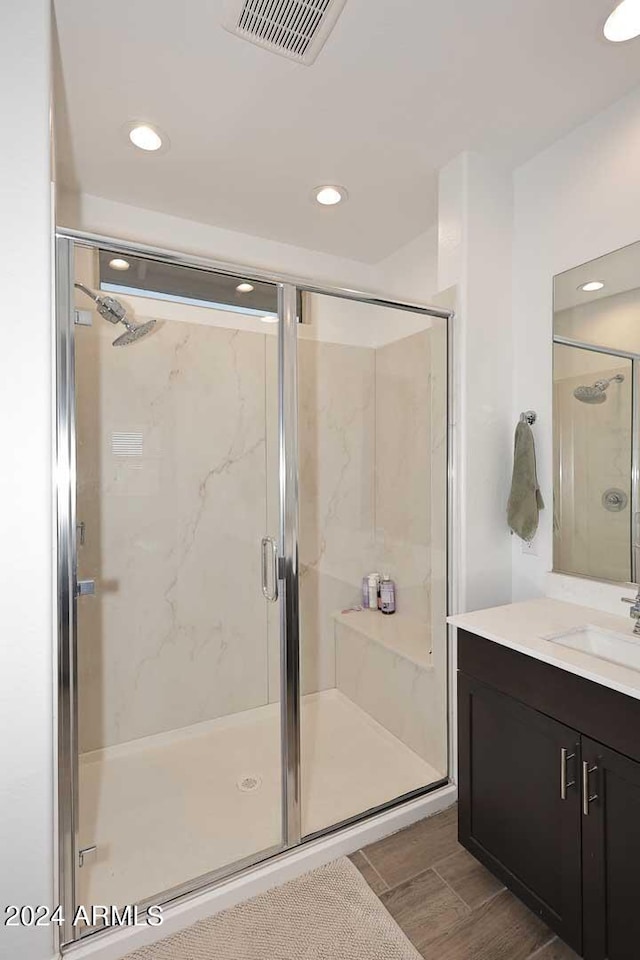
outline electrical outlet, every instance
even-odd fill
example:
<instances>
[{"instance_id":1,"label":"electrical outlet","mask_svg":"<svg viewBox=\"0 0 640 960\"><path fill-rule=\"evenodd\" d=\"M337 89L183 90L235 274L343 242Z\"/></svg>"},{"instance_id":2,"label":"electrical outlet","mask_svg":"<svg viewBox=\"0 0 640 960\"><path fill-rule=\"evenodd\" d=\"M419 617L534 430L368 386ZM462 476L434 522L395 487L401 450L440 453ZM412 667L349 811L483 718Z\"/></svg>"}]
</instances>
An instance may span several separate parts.
<instances>
[{"instance_id":1,"label":"electrical outlet","mask_svg":"<svg viewBox=\"0 0 640 960\"><path fill-rule=\"evenodd\" d=\"M537 542L535 538L530 541L522 541L522 553L525 555L534 556L538 556L537 546Z\"/></svg>"}]
</instances>

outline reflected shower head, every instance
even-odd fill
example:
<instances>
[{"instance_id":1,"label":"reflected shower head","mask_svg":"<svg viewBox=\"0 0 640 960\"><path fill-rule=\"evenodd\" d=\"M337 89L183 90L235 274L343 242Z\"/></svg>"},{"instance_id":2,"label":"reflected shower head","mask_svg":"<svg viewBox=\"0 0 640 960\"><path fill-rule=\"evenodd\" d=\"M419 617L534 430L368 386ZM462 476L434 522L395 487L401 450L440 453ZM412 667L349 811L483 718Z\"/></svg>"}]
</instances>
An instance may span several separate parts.
<instances>
[{"instance_id":1,"label":"reflected shower head","mask_svg":"<svg viewBox=\"0 0 640 960\"><path fill-rule=\"evenodd\" d=\"M574 397L579 401L590 404L597 404L604 403L606 399L606 395L605 391L595 386L579 386L574 391Z\"/></svg>"},{"instance_id":2,"label":"reflected shower head","mask_svg":"<svg viewBox=\"0 0 640 960\"><path fill-rule=\"evenodd\" d=\"M579 401L590 404L599 404L604 403L607 398L606 391L611 382L616 382L620 383L624 381L624 377L621 373L608 379L603 379L597 380L593 385L589 385L578 386L573 392L574 397Z\"/></svg>"},{"instance_id":3,"label":"reflected shower head","mask_svg":"<svg viewBox=\"0 0 640 960\"><path fill-rule=\"evenodd\" d=\"M123 323L126 328L126 332L114 340L112 346L126 346L144 337L155 327L156 321L151 320L139 325L128 319L126 313L126 308L115 298L108 296L99 296L83 284L75 281L74 286L94 301L98 312L101 316L112 324Z\"/></svg>"}]
</instances>

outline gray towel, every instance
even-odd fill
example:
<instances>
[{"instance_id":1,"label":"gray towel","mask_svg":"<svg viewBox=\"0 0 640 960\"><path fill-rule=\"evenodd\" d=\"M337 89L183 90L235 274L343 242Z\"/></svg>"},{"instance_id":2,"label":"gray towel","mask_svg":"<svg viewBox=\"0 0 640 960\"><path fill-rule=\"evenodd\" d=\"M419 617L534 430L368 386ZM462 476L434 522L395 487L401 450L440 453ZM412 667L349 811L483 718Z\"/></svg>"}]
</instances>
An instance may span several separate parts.
<instances>
[{"instance_id":1,"label":"gray towel","mask_svg":"<svg viewBox=\"0 0 640 960\"><path fill-rule=\"evenodd\" d=\"M537 531L539 510L544 508L544 504L537 480L534 437L531 428L527 422L521 420L516 427L514 442L514 457L512 481L507 510L509 528L523 540L530 543Z\"/></svg>"}]
</instances>

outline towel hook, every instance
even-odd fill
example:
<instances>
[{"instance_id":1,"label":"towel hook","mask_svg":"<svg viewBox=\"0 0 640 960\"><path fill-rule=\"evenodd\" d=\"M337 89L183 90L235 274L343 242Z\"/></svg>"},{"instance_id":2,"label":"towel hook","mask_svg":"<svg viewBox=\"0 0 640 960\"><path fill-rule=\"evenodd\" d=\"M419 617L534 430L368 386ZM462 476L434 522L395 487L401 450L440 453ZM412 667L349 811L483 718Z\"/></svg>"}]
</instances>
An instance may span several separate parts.
<instances>
[{"instance_id":1,"label":"towel hook","mask_svg":"<svg viewBox=\"0 0 640 960\"><path fill-rule=\"evenodd\" d=\"M521 422L527 422L531 426L536 422L537 416L536 412L532 410L521 412L520 419Z\"/></svg>"}]
</instances>

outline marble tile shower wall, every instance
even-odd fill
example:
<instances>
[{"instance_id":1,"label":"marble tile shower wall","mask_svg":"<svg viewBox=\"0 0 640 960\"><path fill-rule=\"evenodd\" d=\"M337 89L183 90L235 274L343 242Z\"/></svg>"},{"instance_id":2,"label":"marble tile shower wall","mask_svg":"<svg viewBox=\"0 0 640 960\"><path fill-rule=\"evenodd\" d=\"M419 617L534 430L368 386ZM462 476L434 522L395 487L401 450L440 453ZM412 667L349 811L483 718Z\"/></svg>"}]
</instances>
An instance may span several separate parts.
<instances>
[{"instance_id":1,"label":"marble tile shower wall","mask_svg":"<svg viewBox=\"0 0 640 960\"><path fill-rule=\"evenodd\" d=\"M276 608L265 604L260 590L259 541L264 532L277 533L277 354L275 337L184 322L163 323L151 337L123 351L112 347L113 328L99 320L77 330L78 520L84 522L84 545L79 548L79 575L98 579L97 596L79 604L79 723L82 752L261 706L279 697L279 631ZM333 612L358 601L361 575L369 569L388 569L399 581L399 605L426 622L429 617L430 538L429 330L378 349L301 340L299 358L300 383L302 679L304 693L336 686Z\"/></svg>"},{"instance_id":2,"label":"marble tile shower wall","mask_svg":"<svg viewBox=\"0 0 640 960\"><path fill-rule=\"evenodd\" d=\"M375 349L305 339L304 327L299 345L300 548L301 618L301 681L303 694L336 686L335 612L360 602L361 577L370 570L389 571L398 582L398 604L405 613L429 624L431 566L430 481L432 382L430 371L430 339L435 331L428 330ZM275 616L270 619L270 700L278 700L279 690L277 653L279 638ZM275 346L269 352L268 381L276 380ZM424 644L430 643L428 625ZM441 451L446 458L446 442Z\"/></svg>"},{"instance_id":3,"label":"marble tile shower wall","mask_svg":"<svg viewBox=\"0 0 640 960\"><path fill-rule=\"evenodd\" d=\"M336 686L335 646L333 612L359 602L362 571L374 562L375 350L308 339L308 329L301 328L299 348L300 551L301 623L301 686L304 694ZM277 607L269 606L269 700L279 700L279 623ZM269 392L277 386L277 348L274 339L267 342L267 388ZM277 451L277 411L272 407L267 409L268 457ZM276 472L270 471L269 516L277 516L277 486L271 482Z\"/></svg>"},{"instance_id":4,"label":"marble tile shower wall","mask_svg":"<svg viewBox=\"0 0 640 960\"><path fill-rule=\"evenodd\" d=\"M431 338L433 331L429 330L395 341L376 350L375 385L376 398L375 493L375 567L382 572L390 571L397 582L398 609L427 624L430 618L432 541L430 488L431 484L432 433L431 414L432 403Z\"/></svg>"},{"instance_id":5,"label":"marble tile shower wall","mask_svg":"<svg viewBox=\"0 0 640 960\"><path fill-rule=\"evenodd\" d=\"M554 568L600 579L625 582L631 579L631 533L628 508L616 513L605 509L602 498L608 488L620 489L630 498L631 458L632 382L630 370L623 370L626 380L609 388L606 404L588 404L577 401L573 394L575 388L599 378L610 378L621 372L622 368L601 369L594 375L567 377L554 383L554 425L557 439L554 499L557 506L554 518ZM559 475L565 480L559 484Z\"/></svg>"},{"instance_id":6,"label":"marble tile shower wall","mask_svg":"<svg viewBox=\"0 0 640 960\"><path fill-rule=\"evenodd\" d=\"M335 659L334 612L359 602L361 578L373 565L375 517L375 451L376 447L375 350L368 348L300 340L299 351L300 540L301 580L302 688L304 693L336 686Z\"/></svg>"},{"instance_id":7,"label":"marble tile shower wall","mask_svg":"<svg viewBox=\"0 0 640 960\"><path fill-rule=\"evenodd\" d=\"M84 546L79 547L79 575L97 578L97 595L79 603L79 698L81 750L90 750L251 708L268 701L266 608L261 593L258 545L266 527L265 438L265 336L187 323L163 323L152 336L126 349L112 348L113 328L98 319L91 328L77 327L78 520L84 523Z\"/></svg>"}]
</instances>

